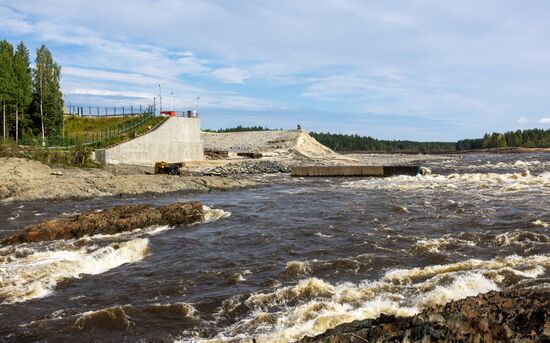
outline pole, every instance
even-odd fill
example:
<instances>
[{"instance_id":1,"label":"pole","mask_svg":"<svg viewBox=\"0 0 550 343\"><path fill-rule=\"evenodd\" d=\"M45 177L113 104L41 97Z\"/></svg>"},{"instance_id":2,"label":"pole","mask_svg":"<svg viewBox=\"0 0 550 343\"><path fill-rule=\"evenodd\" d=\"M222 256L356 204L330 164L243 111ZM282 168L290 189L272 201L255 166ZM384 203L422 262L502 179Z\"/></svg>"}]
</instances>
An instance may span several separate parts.
<instances>
[{"instance_id":1,"label":"pole","mask_svg":"<svg viewBox=\"0 0 550 343\"><path fill-rule=\"evenodd\" d=\"M173 111L173 105L172 101L173 93L171 90L170 95L170 110Z\"/></svg>"},{"instance_id":2,"label":"pole","mask_svg":"<svg viewBox=\"0 0 550 343\"><path fill-rule=\"evenodd\" d=\"M159 90L159 101L160 111L162 114L162 99L161 86L162 85L158 84Z\"/></svg>"},{"instance_id":3,"label":"pole","mask_svg":"<svg viewBox=\"0 0 550 343\"><path fill-rule=\"evenodd\" d=\"M41 120L42 146L45 146L45 129L44 124L43 103L43 77L41 67L42 60L38 64L39 75L40 95L40 108Z\"/></svg>"},{"instance_id":4,"label":"pole","mask_svg":"<svg viewBox=\"0 0 550 343\"><path fill-rule=\"evenodd\" d=\"M195 115L198 115L198 109L200 97L196 97L196 102L195 111Z\"/></svg>"},{"instance_id":5,"label":"pole","mask_svg":"<svg viewBox=\"0 0 550 343\"><path fill-rule=\"evenodd\" d=\"M15 136L16 144L18 143L19 135L19 115L18 106L16 106L16 125Z\"/></svg>"},{"instance_id":6,"label":"pole","mask_svg":"<svg viewBox=\"0 0 550 343\"><path fill-rule=\"evenodd\" d=\"M5 142L6 138L6 107L5 98L3 101L3 139Z\"/></svg>"}]
</instances>

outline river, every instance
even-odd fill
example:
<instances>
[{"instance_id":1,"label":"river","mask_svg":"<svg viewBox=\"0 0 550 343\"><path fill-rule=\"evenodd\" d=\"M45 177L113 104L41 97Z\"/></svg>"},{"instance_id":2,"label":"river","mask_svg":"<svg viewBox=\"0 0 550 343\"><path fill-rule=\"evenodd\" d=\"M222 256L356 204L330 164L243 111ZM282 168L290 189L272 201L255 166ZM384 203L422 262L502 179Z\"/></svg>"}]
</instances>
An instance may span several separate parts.
<instances>
[{"instance_id":1,"label":"river","mask_svg":"<svg viewBox=\"0 0 550 343\"><path fill-rule=\"evenodd\" d=\"M0 248L0 342L149 342L230 341L285 342L320 333L343 322L376 317L381 313L412 315L429 306L489 291L521 286L548 286L550 256L550 154L509 154L505 155L470 155L425 162L432 172L429 176L378 178L294 178L278 175L262 176L267 186L237 191L168 195L133 198L35 202L5 204L0 207L0 237L6 237L23 227L49 218L122 204L143 203L166 204L178 201L197 200L209 207L207 222L183 229L168 227L139 228L129 233L88 237L76 240L23 244Z\"/></svg>"}]
</instances>

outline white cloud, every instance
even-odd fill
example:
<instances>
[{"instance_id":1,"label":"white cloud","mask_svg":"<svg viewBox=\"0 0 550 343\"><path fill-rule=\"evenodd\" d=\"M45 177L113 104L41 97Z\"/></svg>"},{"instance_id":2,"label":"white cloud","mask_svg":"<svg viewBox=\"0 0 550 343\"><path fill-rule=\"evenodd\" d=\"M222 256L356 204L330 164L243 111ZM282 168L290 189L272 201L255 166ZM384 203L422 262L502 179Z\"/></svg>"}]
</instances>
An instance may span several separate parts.
<instances>
[{"instance_id":1,"label":"white cloud","mask_svg":"<svg viewBox=\"0 0 550 343\"><path fill-rule=\"evenodd\" d=\"M549 52L546 41L550 33L550 22L546 19L550 6L544 0L525 7L512 2L502 5L497 0L479 1L465 0L458 6L436 0L379 2L367 2L359 0L282 0L275 2L229 2L210 0L137 0L131 1L85 0L0 0L0 34L14 41L22 39L34 46L45 42L63 67L62 85L68 94L72 90L108 90L114 92L156 93L156 84L161 82L164 89L172 89L184 106L200 95L204 104L216 108L250 109L273 108L337 110L351 115L375 113L420 116L437 120L459 119L482 133L497 125L522 124L517 118L528 103L530 113L542 113L550 106L546 90L550 88ZM256 97L255 85L262 85L263 98ZM546 118L522 120L547 125ZM456 132L452 126L446 132Z\"/></svg>"},{"instance_id":2,"label":"white cloud","mask_svg":"<svg viewBox=\"0 0 550 343\"><path fill-rule=\"evenodd\" d=\"M101 89L75 89L67 92L68 94L83 95L87 95L107 97L119 97L130 98L145 99L149 100L153 98L154 95L150 93L129 91L116 91Z\"/></svg>"},{"instance_id":3,"label":"white cloud","mask_svg":"<svg viewBox=\"0 0 550 343\"><path fill-rule=\"evenodd\" d=\"M517 121L518 124L523 124L528 123L531 121L528 118L524 117L520 117Z\"/></svg>"},{"instance_id":4,"label":"white cloud","mask_svg":"<svg viewBox=\"0 0 550 343\"><path fill-rule=\"evenodd\" d=\"M543 124L550 124L550 117L544 117L546 118L542 118L538 120L538 123Z\"/></svg>"},{"instance_id":5,"label":"white cloud","mask_svg":"<svg viewBox=\"0 0 550 343\"><path fill-rule=\"evenodd\" d=\"M0 7L0 17L2 21L2 28L7 31L13 34L27 34L32 32L34 28L33 25L26 20L26 16L20 13L16 12L10 8L6 7Z\"/></svg>"},{"instance_id":6,"label":"white cloud","mask_svg":"<svg viewBox=\"0 0 550 343\"><path fill-rule=\"evenodd\" d=\"M242 84L245 80L249 78L248 72L232 67L228 68L219 68L212 71L211 74L213 77L223 82L229 83Z\"/></svg>"}]
</instances>

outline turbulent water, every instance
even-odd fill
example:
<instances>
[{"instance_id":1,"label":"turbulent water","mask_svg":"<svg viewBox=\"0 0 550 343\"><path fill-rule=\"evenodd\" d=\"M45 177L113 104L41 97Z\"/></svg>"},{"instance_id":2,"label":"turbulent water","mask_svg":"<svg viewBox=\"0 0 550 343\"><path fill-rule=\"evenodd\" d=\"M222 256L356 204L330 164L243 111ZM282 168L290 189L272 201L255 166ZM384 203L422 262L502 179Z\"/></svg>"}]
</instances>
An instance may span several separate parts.
<instances>
[{"instance_id":1,"label":"turbulent water","mask_svg":"<svg viewBox=\"0 0 550 343\"><path fill-rule=\"evenodd\" d=\"M129 233L88 237L76 240L14 245L0 248L0 341L49 342L68 341L154 341L178 342L197 341L230 341L285 342L320 333L341 323L377 316L381 313L412 315L429 306L489 291L521 286L547 287L550 272L550 154L517 155L470 155L427 162L433 173L429 176L380 178L295 179L281 176L266 176L269 186L248 190L129 199L7 204L0 207L0 236L9 236L22 227L51 217L120 204L139 203L167 204L176 201L199 200L209 207L206 222L185 229L168 227L137 228Z\"/></svg>"}]
</instances>

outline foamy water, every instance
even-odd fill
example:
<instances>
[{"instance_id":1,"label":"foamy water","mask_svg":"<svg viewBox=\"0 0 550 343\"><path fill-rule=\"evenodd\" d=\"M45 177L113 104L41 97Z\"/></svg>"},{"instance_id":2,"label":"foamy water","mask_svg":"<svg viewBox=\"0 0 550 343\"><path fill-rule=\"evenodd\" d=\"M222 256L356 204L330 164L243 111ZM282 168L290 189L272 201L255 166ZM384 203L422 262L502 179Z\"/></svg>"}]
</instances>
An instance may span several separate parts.
<instances>
[{"instance_id":1,"label":"foamy water","mask_svg":"<svg viewBox=\"0 0 550 343\"><path fill-rule=\"evenodd\" d=\"M250 316L245 317L210 341L230 341L235 338L244 339L243 332L253 337L259 342L270 342L277 338L283 341L292 341L308 335L312 336L323 332L339 324L361 319L376 318L382 313L400 316L409 316L417 313L427 306L441 304L501 288L499 286L509 273L526 278L535 278L543 274L550 265L550 256L536 256L525 258L516 255L487 261L471 260L445 265L437 265L421 268L390 270L378 281L365 280L359 283L332 284L317 278L302 279L294 286L282 287L271 293L256 293L248 297L244 303L253 310ZM230 299L224 308L226 312L234 311L241 301L237 299ZM290 263L293 269L306 270L307 263ZM224 316L223 310L219 315Z\"/></svg>"},{"instance_id":2,"label":"foamy water","mask_svg":"<svg viewBox=\"0 0 550 343\"><path fill-rule=\"evenodd\" d=\"M124 232L116 234L87 236L76 240L72 240L36 243L28 243L0 248L0 298L6 304L25 301L50 295L60 281L72 278L78 278L84 274L94 275L104 273L123 264L136 262L142 260L149 252L147 238L135 238L151 235L156 235L175 228L165 225L141 228L128 232ZM220 209L214 209L204 206L205 222L210 222L229 217L230 213ZM101 241L124 240L131 240L112 243L105 246L99 246Z\"/></svg>"},{"instance_id":3,"label":"foamy water","mask_svg":"<svg viewBox=\"0 0 550 343\"><path fill-rule=\"evenodd\" d=\"M74 240L0 247L0 341L70 341L75 339L103 341L250 342L290 342L357 319L375 318L381 314L412 315L427 307L493 290L501 290L523 286L546 287L550 274L550 155L531 155L471 155L427 161L432 174L418 177L309 179L280 176L257 176L270 186L248 190L130 199L96 200L42 204L32 203L7 205L0 213L6 224L1 236L15 233L20 227L59 215L77 213L123 203L171 203L176 201L197 200L205 203L205 222L183 229L164 226L141 228L115 235L97 235Z\"/></svg>"},{"instance_id":4,"label":"foamy water","mask_svg":"<svg viewBox=\"0 0 550 343\"><path fill-rule=\"evenodd\" d=\"M76 248L72 250L55 250L55 243L45 247L40 251L30 248L19 258L10 253L12 257L0 263L0 297L4 298L4 304L24 301L35 298L44 297L52 293L58 282L70 278L76 278L83 274L100 274L124 264L138 261L144 258L147 253L148 239L136 239L126 242L112 244L101 248L87 247ZM9 253L9 249L4 248L0 253Z\"/></svg>"}]
</instances>

